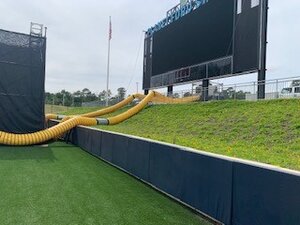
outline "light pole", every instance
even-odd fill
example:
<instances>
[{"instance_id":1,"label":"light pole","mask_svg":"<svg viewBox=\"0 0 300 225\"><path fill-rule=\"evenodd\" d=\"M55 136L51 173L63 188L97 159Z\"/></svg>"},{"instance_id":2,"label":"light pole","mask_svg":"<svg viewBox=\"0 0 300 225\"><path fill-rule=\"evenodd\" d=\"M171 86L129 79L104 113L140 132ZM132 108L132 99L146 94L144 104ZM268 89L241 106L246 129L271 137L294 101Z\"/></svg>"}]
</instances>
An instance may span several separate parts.
<instances>
[{"instance_id":1,"label":"light pole","mask_svg":"<svg viewBox=\"0 0 300 225\"><path fill-rule=\"evenodd\" d=\"M108 95L109 87L109 83L110 67L110 47L112 36L112 30L111 15L109 18L109 29L108 46L108 53L107 70L107 77L106 94L106 106L110 105L109 104L109 93Z\"/></svg>"}]
</instances>

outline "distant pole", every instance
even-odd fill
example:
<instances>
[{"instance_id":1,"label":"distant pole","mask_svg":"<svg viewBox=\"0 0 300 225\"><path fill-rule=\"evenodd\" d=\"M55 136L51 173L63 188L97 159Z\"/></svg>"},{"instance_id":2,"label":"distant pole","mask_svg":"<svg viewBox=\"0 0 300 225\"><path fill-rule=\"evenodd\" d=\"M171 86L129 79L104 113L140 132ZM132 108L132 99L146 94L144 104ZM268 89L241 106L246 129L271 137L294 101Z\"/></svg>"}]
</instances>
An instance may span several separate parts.
<instances>
[{"instance_id":1,"label":"distant pole","mask_svg":"<svg viewBox=\"0 0 300 225\"><path fill-rule=\"evenodd\" d=\"M54 100L54 96L53 96L51 108L51 113L53 113L53 108L55 101Z\"/></svg>"},{"instance_id":2,"label":"distant pole","mask_svg":"<svg viewBox=\"0 0 300 225\"><path fill-rule=\"evenodd\" d=\"M137 93L136 91L137 94L139 91L139 82L136 82Z\"/></svg>"},{"instance_id":3,"label":"distant pole","mask_svg":"<svg viewBox=\"0 0 300 225\"><path fill-rule=\"evenodd\" d=\"M44 37L47 37L47 29L49 28L45 27L45 32Z\"/></svg>"},{"instance_id":4,"label":"distant pole","mask_svg":"<svg viewBox=\"0 0 300 225\"><path fill-rule=\"evenodd\" d=\"M109 18L109 29L108 46L108 53L107 70L107 77L106 94L106 106L110 105L109 104L109 93L108 95L109 87L109 83L110 67L110 47L112 36L112 30L111 15Z\"/></svg>"},{"instance_id":5,"label":"distant pole","mask_svg":"<svg viewBox=\"0 0 300 225\"><path fill-rule=\"evenodd\" d=\"M65 106L65 94L63 94L63 106Z\"/></svg>"}]
</instances>

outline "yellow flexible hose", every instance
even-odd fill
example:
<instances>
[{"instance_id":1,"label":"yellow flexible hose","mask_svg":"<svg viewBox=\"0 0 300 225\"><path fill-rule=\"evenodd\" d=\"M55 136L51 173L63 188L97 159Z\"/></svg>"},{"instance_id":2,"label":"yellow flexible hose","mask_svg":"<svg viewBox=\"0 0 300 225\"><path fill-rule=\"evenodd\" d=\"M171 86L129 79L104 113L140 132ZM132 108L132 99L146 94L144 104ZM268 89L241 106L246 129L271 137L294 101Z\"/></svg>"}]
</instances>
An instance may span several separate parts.
<instances>
[{"instance_id":1,"label":"yellow flexible hose","mask_svg":"<svg viewBox=\"0 0 300 225\"><path fill-rule=\"evenodd\" d=\"M121 102L113 106L100 110L94 112L88 113L78 116L71 116L63 118L62 122L55 126L45 130L33 133L27 134L14 134L0 131L0 144L8 145L21 146L38 144L43 143L59 136L79 125L88 126L94 126L98 124L109 125L114 125L122 122L130 118L142 110L149 102L168 103L174 104L191 102L195 101L199 99L199 97L190 97L179 99L175 99L163 96L157 92L152 91L151 90L147 96L141 94L137 94L130 96ZM125 112L113 117L106 119L96 119L91 117L96 117L111 113L131 103L135 98L142 100L135 106ZM47 120L54 119L59 119L60 116L53 114L48 114L46 117Z\"/></svg>"},{"instance_id":2,"label":"yellow flexible hose","mask_svg":"<svg viewBox=\"0 0 300 225\"><path fill-rule=\"evenodd\" d=\"M139 99L141 100L146 97L144 96L146 95L138 94L139 93L132 95L120 102L112 106L108 107L104 109L99 110L92 112L80 115L81 116L89 118L93 118L101 116L112 113L125 106L131 103L134 99ZM54 114L46 114L46 122L53 119L58 119L58 115ZM75 117L73 116L67 116L62 119L62 122L66 121L72 117Z\"/></svg>"},{"instance_id":3,"label":"yellow flexible hose","mask_svg":"<svg viewBox=\"0 0 300 225\"><path fill-rule=\"evenodd\" d=\"M146 95L141 94L137 93L137 94L132 95L125 99L119 103L110 107L96 111L80 115L80 116L90 118L94 118L98 117L112 113L125 106L129 104L135 99L143 100L146 96ZM180 98L173 98L167 97L157 92L154 92L155 94L153 98L152 97L151 102L156 103L157 103L179 104L193 102L199 100L200 96L195 96ZM58 119L58 115L52 114L47 114L46 117L46 121L53 119ZM67 116L63 118L61 122L63 122L75 116Z\"/></svg>"},{"instance_id":4,"label":"yellow flexible hose","mask_svg":"<svg viewBox=\"0 0 300 225\"><path fill-rule=\"evenodd\" d=\"M57 115L55 114L46 114L46 122L49 120L57 119Z\"/></svg>"},{"instance_id":5,"label":"yellow flexible hose","mask_svg":"<svg viewBox=\"0 0 300 225\"><path fill-rule=\"evenodd\" d=\"M152 102L157 103L177 104L180 104L194 102L199 100L200 98L200 96L192 96L181 98L175 98L167 97L157 92L155 92L155 96L152 100Z\"/></svg>"},{"instance_id":6,"label":"yellow flexible hose","mask_svg":"<svg viewBox=\"0 0 300 225\"><path fill-rule=\"evenodd\" d=\"M135 99L134 95L132 95L130 96L124 100L117 104L107 108L93 112L84 114L80 116L82 116L92 118L97 117L111 113L112 113L125 106L129 104Z\"/></svg>"},{"instance_id":7,"label":"yellow flexible hose","mask_svg":"<svg viewBox=\"0 0 300 225\"><path fill-rule=\"evenodd\" d=\"M120 123L128 119L133 116L139 112L150 102L169 103L176 104L192 102L199 100L199 96L192 96L179 99L175 99L162 95L158 92L150 91L148 95L144 96L140 95L141 100L143 97L143 100L138 104L132 108L125 112L113 117L108 118L109 124L107 125L115 125Z\"/></svg>"},{"instance_id":8,"label":"yellow flexible hose","mask_svg":"<svg viewBox=\"0 0 300 225\"><path fill-rule=\"evenodd\" d=\"M97 117L111 113L112 113L125 106L131 103L135 98L135 97L136 96L132 95L117 104L110 107L108 107L104 109L98 110L94 112L83 114L80 116L84 117L93 118ZM53 119L58 119L58 116L54 114L47 114L46 117L46 121ZM62 120L65 121L72 117L73 116L69 116L65 118Z\"/></svg>"},{"instance_id":9,"label":"yellow flexible hose","mask_svg":"<svg viewBox=\"0 0 300 225\"><path fill-rule=\"evenodd\" d=\"M155 92L151 91L150 91L148 95L138 104L132 108L125 112L113 117L108 118L109 124L110 125L114 125L122 122L128 119L136 114L142 110L152 99L155 95Z\"/></svg>"},{"instance_id":10,"label":"yellow flexible hose","mask_svg":"<svg viewBox=\"0 0 300 225\"><path fill-rule=\"evenodd\" d=\"M19 146L32 145L36 144L43 143L61 135L75 127L79 125L89 126L93 126L98 124L96 119L80 117L75 117L63 123L58 124L58 125L45 130L34 133L28 134L16 134L8 133L0 131L0 144L9 145Z\"/></svg>"}]
</instances>

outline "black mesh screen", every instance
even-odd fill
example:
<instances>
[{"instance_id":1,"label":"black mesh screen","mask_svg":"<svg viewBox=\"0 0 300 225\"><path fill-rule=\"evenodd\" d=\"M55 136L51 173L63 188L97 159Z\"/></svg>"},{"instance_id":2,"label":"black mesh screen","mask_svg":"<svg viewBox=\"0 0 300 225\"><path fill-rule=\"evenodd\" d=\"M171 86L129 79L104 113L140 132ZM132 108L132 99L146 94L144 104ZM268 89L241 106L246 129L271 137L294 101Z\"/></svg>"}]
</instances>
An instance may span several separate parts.
<instances>
[{"instance_id":1,"label":"black mesh screen","mask_svg":"<svg viewBox=\"0 0 300 225\"><path fill-rule=\"evenodd\" d=\"M44 128L44 94L45 72L45 61L46 39L42 37L35 37L28 35L1 30L0 31L0 119L0 130L3 131L17 133L25 133L38 131Z\"/></svg>"}]
</instances>

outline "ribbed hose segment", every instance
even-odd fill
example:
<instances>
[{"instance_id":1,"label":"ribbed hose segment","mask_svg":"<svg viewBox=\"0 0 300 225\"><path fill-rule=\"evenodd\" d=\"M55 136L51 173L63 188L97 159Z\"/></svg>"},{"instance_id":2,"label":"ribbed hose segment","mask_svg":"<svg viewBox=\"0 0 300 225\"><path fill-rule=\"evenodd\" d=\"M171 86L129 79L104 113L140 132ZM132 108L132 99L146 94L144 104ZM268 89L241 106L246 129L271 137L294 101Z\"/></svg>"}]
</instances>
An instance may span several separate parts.
<instances>
[{"instance_id":1,"label":"ribbed hose segment","mask_svg":"<svg viewBox=\"0 0 300 225\"><path fill-rule=\"evenodd\" d=\"M151 91L150 91L148 95L138 104L132 108L125 112L113 117L108 118L109 124L110 125L114 125L122 122L128 119L136 114L142 110L152 99L155 95L155 92Z\"/></svg>"},{"instance_id":2,"label":"ribbed hose segment","mask_svg":"<svg viewBox=\"0 0 300 225\"><path fill-rule=\"evenodd\" d=\"M98 124L96 119L81 117L74 117L67 121L59 124L46 130L40 131L35 133L27 134L16 134L8 133L0 131L0 144L18 146L33 145L43 143L52 139L58 137L66 132L79 125L89 126L93 126Z\"/></svg>"},{"instance_id":3,"label":"ribbed hose segment","mask_svg":"<svg viewBox=\"0 0 300 225\"><path fill-rule=\"evenodd\" d=\"M55 114L46 114L46 122L50 120L57 119L57 115Z\"/></svg>"}]
</instances>

